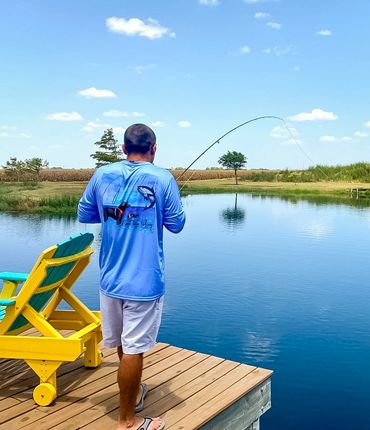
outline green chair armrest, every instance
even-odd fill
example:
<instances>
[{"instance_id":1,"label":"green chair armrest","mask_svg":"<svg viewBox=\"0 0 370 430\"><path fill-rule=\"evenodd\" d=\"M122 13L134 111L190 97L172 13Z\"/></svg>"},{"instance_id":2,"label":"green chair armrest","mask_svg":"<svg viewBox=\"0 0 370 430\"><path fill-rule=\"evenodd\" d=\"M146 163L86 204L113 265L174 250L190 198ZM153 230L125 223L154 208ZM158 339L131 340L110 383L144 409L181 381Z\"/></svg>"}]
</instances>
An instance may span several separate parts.
<instances>
[{"instance_id":1,"label":"green chair armrest","mask_svg":"<svg viewBox=\"0 0 370 430\"><path fill-rule=\"evenodd\" d=\"M15 299L0 299L0 306L5 306L5 307L13 305L16 301Z\"/></svg>"},{"instance_id":2,"label":"green chair armrest","mask_svg":"<svg viewBox=\"0 0 370 430\"><path fill-rule=\"evenodd\" d=\"M11 281L19 283L25 282L29 274L27 273L6 272L5 272L0 272L0 279L4 280Z\"/></svg>"}]
</instances>

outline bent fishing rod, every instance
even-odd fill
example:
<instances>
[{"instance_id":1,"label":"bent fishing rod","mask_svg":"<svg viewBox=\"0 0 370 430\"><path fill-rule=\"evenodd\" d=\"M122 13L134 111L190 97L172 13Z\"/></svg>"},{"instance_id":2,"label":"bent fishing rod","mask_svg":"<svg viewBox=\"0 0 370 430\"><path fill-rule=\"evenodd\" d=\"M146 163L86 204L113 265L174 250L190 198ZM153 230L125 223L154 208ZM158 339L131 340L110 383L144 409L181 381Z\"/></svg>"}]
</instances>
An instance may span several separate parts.
<instances>
[{"instance_id":1,"label":"bent fishing rod","mask_svg":"<svg viewBox=\"0 0 370 430\"><path fill-rule=\"evenodd\" d=\"M180 181L187 171L201 158L212 148L228 135L232 133L238 129L247 125L254 122L265 119L274 119L280 121L283 125L292 139L306 157L314 164L316 163L312 159L303 149L301 145L288 126L286 122L283 118L277 116L271 115L266 115L262 116L259 116L246 121L236 126L229 130L213 142L184 169L176 179L176 181ZM327 176L326 172L320 169L325 176ZM184 187L189 179L181 186Z\"/></svg>"}]
</instances>

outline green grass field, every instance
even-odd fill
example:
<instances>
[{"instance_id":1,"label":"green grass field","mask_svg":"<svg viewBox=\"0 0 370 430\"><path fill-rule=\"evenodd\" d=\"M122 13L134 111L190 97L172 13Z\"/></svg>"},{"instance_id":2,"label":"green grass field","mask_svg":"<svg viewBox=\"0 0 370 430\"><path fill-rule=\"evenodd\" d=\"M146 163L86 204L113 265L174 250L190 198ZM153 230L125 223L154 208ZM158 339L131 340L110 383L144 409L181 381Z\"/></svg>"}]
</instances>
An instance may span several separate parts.
<instances>
[{"instance_id":1,"label":"green grass field","mask_svg":"<svg viewBox=\"0 0 370 430\"><path fill-rule=\"evenodd\" d=\"M370 184L358 182L354 183L346 182L314 182L304 183L282 182L257 182L242 180L237 186L232 178L224 179L196 180L178 184L183 195L195 194L247 192L256 195L275 196L312 199L317 198L338 199L349 204L352 199L349 190L353 188L368 188ZM52 182L30 183L12 183L0 182L0 211L11 212L17 212L55 214L75 214L79 199L86 185L86 182Z\"/></svg>"}]
</instances>

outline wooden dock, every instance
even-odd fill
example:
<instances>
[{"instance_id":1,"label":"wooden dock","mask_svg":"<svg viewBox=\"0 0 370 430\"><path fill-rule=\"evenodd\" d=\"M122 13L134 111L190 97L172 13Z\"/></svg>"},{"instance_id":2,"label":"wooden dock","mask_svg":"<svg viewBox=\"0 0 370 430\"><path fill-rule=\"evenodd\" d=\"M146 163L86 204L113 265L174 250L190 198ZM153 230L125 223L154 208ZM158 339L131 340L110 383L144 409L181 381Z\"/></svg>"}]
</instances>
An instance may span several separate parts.
<instances>
[{"instance_id":1,"label":"wooden dock","mask_svg":"<svg viewBox=\"0 0 370 430\"><path fill-rule=\"evenodd\" d=\"M354 198L358 199L360 198L369 197L370 195L370 188L351 188L350 191L351 197Z\"/></svg>"},{"instance_id":2,"label":"wooden dock","mask_svg":"<svg viewBox=\"0 0 370 430\"><path fill-rule=\"evenodd\" d=\"M149 385L149 391L142 416L161 416L165 421L167 430L191 430L195 429L212 430L259 430L259 417L271 406L271 371L160 343L145 355L144 363L143 380ZM0 430L11 430L16 429L33 430L111 429L115 429L118 415L118 388L116 382L116 374L118 362L115 350L103 349L104 361L98 369L85 369L81 360L65 364L59 369L58 382L58 396L55 403L47 408L35 405L32 396L33 387L38 384L37 378L24 362L13 360L0 360Z\"/></svg>"}]
</instances>

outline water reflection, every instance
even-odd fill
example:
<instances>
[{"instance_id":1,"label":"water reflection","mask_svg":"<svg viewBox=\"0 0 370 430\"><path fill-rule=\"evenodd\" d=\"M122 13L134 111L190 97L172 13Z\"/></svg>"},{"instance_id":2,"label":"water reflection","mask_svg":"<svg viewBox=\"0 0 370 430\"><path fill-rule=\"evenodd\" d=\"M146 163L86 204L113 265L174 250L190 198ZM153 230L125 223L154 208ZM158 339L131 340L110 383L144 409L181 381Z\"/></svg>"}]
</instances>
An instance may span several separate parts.
<instances>
[{"instance_id":1,"label":"water reflection","mask_svg":"<svg viewBox=\"0 0 370 430\"><path fill-rule=\"evenodd\" d=\"M238 195L236 192L235 196L234 205L233 207L229 207L225 209L220 212L220 217L225 223L229 228L237 228L241 226L245 221L246 213L244 209L242 208L238 208Z\"/></svg>"}]
</instances>

